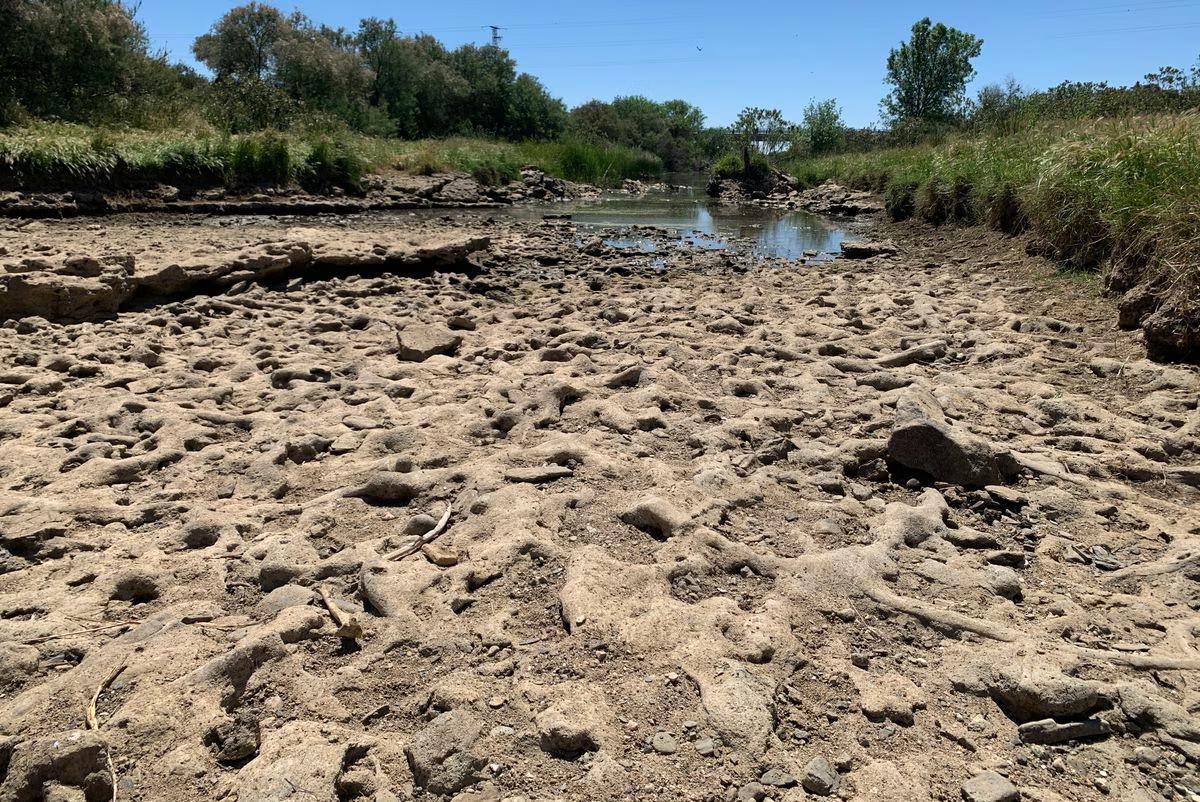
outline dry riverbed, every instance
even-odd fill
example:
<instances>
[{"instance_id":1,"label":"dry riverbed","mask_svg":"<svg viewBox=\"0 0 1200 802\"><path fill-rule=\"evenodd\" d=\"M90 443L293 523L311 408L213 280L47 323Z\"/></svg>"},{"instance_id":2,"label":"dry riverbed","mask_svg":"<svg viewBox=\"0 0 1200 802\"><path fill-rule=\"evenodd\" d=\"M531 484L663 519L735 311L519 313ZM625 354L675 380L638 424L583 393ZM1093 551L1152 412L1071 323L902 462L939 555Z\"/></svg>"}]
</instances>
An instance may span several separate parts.
<instances>
[{"instance_id":1,"label":"dry riverbed","mask_svg":"<svg viewBox=\"0 0 1200 802\"><path fill-rule=\"evenodd\" d=\"M682 800L1200 800L1200 379L1195 368L1152 363L1107 302L1026 253L1022 242L979 231L877 230L895 244L809 265L673 246L663 234L656 254L617 250L566 221L490 220L485 211L445 218L397 214L335 218L135 217L4 223L0 338L0 801L113 799L148 800Z\"/></svg>"}]
</instances>

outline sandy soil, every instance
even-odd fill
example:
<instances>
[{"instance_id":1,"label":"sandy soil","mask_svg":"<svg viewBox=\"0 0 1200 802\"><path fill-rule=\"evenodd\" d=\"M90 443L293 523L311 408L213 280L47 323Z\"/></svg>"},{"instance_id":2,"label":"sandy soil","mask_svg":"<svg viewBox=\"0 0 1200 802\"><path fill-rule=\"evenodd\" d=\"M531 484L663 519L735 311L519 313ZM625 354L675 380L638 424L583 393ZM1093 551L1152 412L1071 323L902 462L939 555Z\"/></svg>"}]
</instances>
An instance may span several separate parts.
<instances>
[{"instance_id":1,"label":"sandy soil","mask_svg":"<svg viewBox=\"0 0 1200 802\"><path fill-rule=\"evenodd\" d=\"M1152 363L1090 286L1056 276L1017 241L978 231L884 229L896 252L805 266L662 246L666 269L577 232L568 221L490 222L482 214L449 218L382 216L333 219L141 218L7 223L0 235L0 263L39 278L38 301L86 312L119 268L119 312L82 323L13 318L0 329L0 800L109 800L125 800L790 800L1200 800L1200 419L1197 369Z\"/></svg>"}]
</instances>

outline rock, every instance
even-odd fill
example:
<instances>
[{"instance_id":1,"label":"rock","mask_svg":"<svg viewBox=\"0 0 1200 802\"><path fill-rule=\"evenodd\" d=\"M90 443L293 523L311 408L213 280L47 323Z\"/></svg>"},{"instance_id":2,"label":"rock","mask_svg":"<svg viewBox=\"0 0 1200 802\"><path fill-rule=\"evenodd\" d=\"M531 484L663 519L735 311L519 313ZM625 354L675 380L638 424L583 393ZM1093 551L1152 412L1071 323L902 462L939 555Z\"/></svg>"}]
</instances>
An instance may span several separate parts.
<instances>
[{"instance_id":1,"label":"rock","mask_svg":"<svg viewBox=\"0 0 1200 802\"><path fill-rule=\"evenodd\" d=\"M509 469L505 474L505 479L510 482L540 484L554 481L572 476L574 472L568 467L556 465L539 466Z\"/></svg>"},{"instance_id":2,"label":"rock","mask_svg":"<svg viewBox=\"0 0 1200 802\"><path fill-rule=\"evenodd\" d=\"M285 584L269 592L260 600L256 606L258 610L267 615L273 615L287 608L312 604L316 598L316 594L308 588L293 584Z\"/></svg>"},{"instance_id":3,"label":"rock","mask_svg":"<svg viewBox=\"0 0 1200 802\"><path fill-rule=\"evenodd\" d=\"M113 579L113 587L111 598L119 600L134 602L146 602L158 598L160 592L157 580L153 575L143 569L135 568L126 568L119 571Z\"/></svg>"},{"instance_id":4,"label":"rock","mask_svg":"<svg viewBox=\"0 0 1200 802\"><path fill-rule=\"evenodd\" d=\"M1040 744L1056 744L1070 741L1107 735L1110 731L1108 724L1101 719L1089 719L1060 723L1051 718L1021 724L1018 728L1018 734L1022 742Z\"/></svg>"},{"instance_id":5,"label":"rock","mask_svg":"<svg viewBox=\"0 0 1200 802\"><path fill-rule=\"evenodd\" d=\"M348 742L346 733L338 728L310 721L292 721L265 735L257 756L236 773L235 787L238 799L265 802L296 802L298 788L306 789L303 798L312 802L335 802L338 798L337 783L349 756L365 754L365 746ZM255 735L242 726L230 732L230 748L239 753L249 753Z\"/></svg>"},{"instance_id":6,"label":"rock","mask_svg":"<svg viewBox=\"0 0 1200 802\"><path fill-rule=\"evenodd\" d=\"M240 715L233 720L223 722L210 730L205 739L205 743L211 747L218 762L236 764L253 758L258 752L260 745L260 733L258 721L252 715Z\"/></svg>"},{"instance_id":7,"label":"rock","mask_svg":"<svg viewBox=\"0 0 1200 802\"><path fill-rule=\"evenodd\" d=\"M725 316L707 325L707 330L711 332L718 333L736 335L744 334L746 331L746 326L736 319L730 316Z\"/></svg>"},{"instance_id":8,"label":"rock","mask_svg":"<svg viewBox=\"0 0 1200 802\"><path fill-rule=\"evenodd\" d=\"M440 715L419 732L404 750L416 784L429 793L447 795L455 793L479 780L478 772L486 765L486 759L472 750L482 731L482 722L468 711L452 710Z\"/></svg>"},{"instance_id":9,"label":"rock","mask_svg":"<svg viewBox=\"0 0 1200 802\"><path fill-rule=\"evenodd\" d=\"M318 458L328 450L332 444L332 440L313 434L289 441L284 446L286 458L295 464L302 464Z\"/></svg>"},{"instance_id":10,"label":"rock","mask_svg":"<svg viewBox=\"0 0 1200 802\"><path fill-rule=\"evenodd\" d=\"M969 780L962 785L961 791L964 802L1019 802L1020 794L1016 787L1005 777L993 771L984 771Z\"/></svg>"},{"instance_id":11,"label":"rock","mask_svg":"<svg viewBox=\"0 0 1200 802\"><path fill-rule=\"evenodd\" d=\"M537 715L536 720L541 749L551 754L561 756L572 756L584 752L594 752L600 748L600 740L595 722L582 710L559 704L548 708Z\"/></svg>"},{"instance_id":12,"label":"rock","mask_svg":"<svg viewBox=\"0 0 1200 802\"><path fill-rule=\"evenodd\" d=\"M441 326L417 323L410 323L398 331L398 356L400 360L418 362L423 361L435 355L454 355L462 341L462 337Z\"/></svg>"},{"instance_id":13,"label":"rock","mask_svg":"<svg viewBox=\"0 0 1200 802\"><path fill-rule=\"evenodd\" d=\"M780 769L772 768L763 773L759 780L764 786L769 786L783 788L794 787L797 783L797 779L790 774Z\"/></svg>"},{"instance_id":14,"label":"rock","mask_svg":"<svg viewBox=\"0 0 1200 802\"><path fill-rule=\"evenodd\" d=\"M1019 574L1011 568L1002 565L990 564L983 569L984 581L988 589L999 596L1017 601L1023 599L1023 591Z\"/></svg>"},{"instance_id":15,"label":"rock","mask_svg":"<svg viewBox=\"0 0 1200 802\"><path fill-rule=\"evenodd\" d=\"M1063 674L1051 666L1027 667L1016 663L993 668L985 679L987 690L1008 715L1020 723L1048 718L1080 715L1093 709L1099 702L1098 692L1092 683Z\"/></svg>"},{"instance_id":16,"label":"rock","mask_svg":"<svg viewBox=\"0 0 1200 802\"><path fill-rule=\"evenodd\" d=\"M767 790L761 783L752 781L740 787L737 792L736 797L737 802L761 802L767 797Z\"/></svg>"},{"instance_id":17,"label":"rock","mask_svg":"<svg viewBox=\"0 0 1200 802\"><path fill-rule=\"evenodd\" d=\"M716 754L716 746L714 740L706 737L697 740L694 745L697 752L701 755L706 757L710 757Z\"/></svg>"},{"instance_id":18,"label":"rock","mask_svg":"<svg viewBox=\"0 0 1200 802\"><path fill-rule=\"evenodd\" d=\"M668 502L656 496L647 496L624 510L619 516L621 520L642 530L659 539L669 539L677 534L690 523L690 516L676 508Z\"/></svg>"},{"instance_id":19,"label":"rock","mask_svg":"<svg viewBox=\"0 0 1200 802\"><path fill-rule=\"evenodd\" d=\"M472 204L480 201L481 190L479 184L474 179L466 177L459 177L451 180L441 187L434 196L434 200L442 203L455 204Z\"/></svg>"},{"instance_id":20,"label":"rock","mask_svg":"<svg viewBox=\"0 0 1200 802\"><path fill-rule=\"evenodd\" d=\"M914 722L914 711L926 707L925 696L913 682L897 672L888 672L881 675L864 675L860 678L856 676L854 681L860 692L860 707L864 716L874 721L890 720L902 726L911 726Z\"/></svg>"},{"instance_id":21,"label":"rock","mask_svg":"<svg viewBox=\"0 0 1200 802\"><path fill-rule=\"evenodd\" d=\"M804 789L819 796L827 796L833 793L838 784L838 774L824 757L818 756L810 760L805 767L801 783Z\"/></svg>"},{"instance_id":22,"label":"rock","mask_svg":"<svg viewBox=\"0 0 1200 802\"><path fill-rule=\"evenodd\" d=\"M845 259L860 260L882 255L894 255L900 250L892 241L843 241L841 245L841 254Z\"/></svg>"},{"instance_id":23,"label":"rock","mask_svg":"<svg viewBox=\"0 0 1200 802\"><path fill-rule=\"evenodd\" d=\"M0 772L0 799L4 802L39 802L43 797L43 787L50 783L80 789L88 802L101 802L112 797L111 779L107 767L108 743L99 733L83 730L70 730L47 736L17 742L8 756L0 751L0 758L7 757L7 770Z\"/></svg>"},{"instance_id":24,"label":"rock","mask_svg":"<svg viewBox=\"0 0 1200 802\"><path fill-rule=\"evenodd\" d=\"M888 441L888 454L892 459L909 468L926 473L939 481L968 486L997 485L1019 472L1019 466L1009 451L995 448L985 441L949 423L940 406L929 392L921 388L908 388L896 403L896 415L891 435Z\"/></svg>"},{"instance_id":25,"label":"rock","mask_svg":"<svg viewBox=\"0 0 1200 802\"><path fill-rule=\"evenodd\" d=\"M661 754L674 754L678 748L678 744L675 737L672 733L664 731L657 731L651 739L651 745L654 750Z\"/></svg>"}]
</instances>

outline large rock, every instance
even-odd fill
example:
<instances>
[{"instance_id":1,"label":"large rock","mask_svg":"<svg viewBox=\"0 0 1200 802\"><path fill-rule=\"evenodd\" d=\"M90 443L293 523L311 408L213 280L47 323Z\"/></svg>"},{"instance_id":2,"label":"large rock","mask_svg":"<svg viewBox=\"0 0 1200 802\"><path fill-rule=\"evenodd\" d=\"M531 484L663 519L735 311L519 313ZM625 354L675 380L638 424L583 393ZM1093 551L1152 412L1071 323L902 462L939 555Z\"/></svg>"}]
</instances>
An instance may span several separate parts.
<instances>
[{"instance_id":1,"label":"large rock","mask_svg":"<svg viewBox=\"0 0 1200 802\"><path fill-rule=\"evenodd\" d=\"M4 744L0 742L0 769L7 761L7 771L0 771L3 780L0 784L0 802L37 802L43 799L44 786L54 784L79 789L87 802L107 802L112 796L111 777L107 768L107 743L99 733L83 730L73 730L16 743L9 754L5 755Z\"/></svg>"},{"instance_id":2,"label":"large rock","mask_svg":"<svg viewBox=\"0 0 1200 802\"><path fill-rule=\"evenodd\" d=\"M299 798L296 789L304 789L303 798L312 802L335 802L339 799L336 784L349 755L366 750L363 746L346 743L347 734L339 729L315 722L289 722L265 739L257 757L238 772L236 784L239 799L263 802L282 802Z\"/></svg>"},{"instance_id":3,"label":"large rock","mask_svg":"<svg viewBox=\"0 0 1200 802\"><path fill-rule=\"evenodd\" d=\"M841 246L841 255L847 259L858 260L883 255L893 255L898 253L898 247L890 241L844 241Z\"/></svg>"},{"instance_id":4,"label":"large rock","mask_svg":"<svg viewBox=\"0 0 1200 802\"><path fill-rule=\"evenodd\" d=\"M398 357L404 361L423 361L434 355L453 355L462 341L462 337L441 326L416 323L407 325L398 332Z\"/></svg>"},{"instance_id":5,"label":"large rock","mask_svg":"<svg viewBox=\"0 0 1200 802\"><path fill-rule=\"evenodd\" d=\"M979 486L1000 484L1018 472L1019 465L1009 451L996 448L982 439L950 423L938 403L929 392L921 388L911 388L897 401L895 422L888 443L888 455L903 466L929 474L936 480L960 485Z\"/></svg>"},{"instance_id":6,"label":"large rock","mask_svg":"<svg viewBox=\"0 0 1200 802\"><path fill-rule=\"evenodd\" d=\"M1098 691L1093 683L1064 674L1050 666L1028 666L1020 664L1009 664L995 668L985 680L987 691L1012 719L1022 722L1065 716L1077 716L1088 712L1098 705L1099 699Z\"/></svg>"},{"instance_id":7,"label":"large rock","mask_svg":"<svg viewBox=\"0 0 1200 802\"><path fill-rule=\"evenodd\" d=\"M112 315L133 295L136 289L131 267L125 264L96 264L96 271L72 270L72 259L68 259L52 265L6 265L0 273L0 319L17 318L35 315L52 319L83 320Z\"/></svg>"},{"instance_id":8,"label":"large rock","mask_svg":"<svg viewBox=\"0 0 1200 802\"><path fill-rule=\"evenodd\" d=\"M461 710L452 710L439 716L417 735L406 749L405 753L417 785L430 793L447 795L455 793L479 780L478 772L486 764L486 759L472 751L482 729L482 722L471 713Z\"/></svg>"},{"instance_id":9,"label":"large rock","mask_svg":"<svg viewBox=\"0 0 1200 802\"><path fill-rule=\"evenodd\" d=\"M442 203L459 204L469 204L476 203L482 200L480 186L474 179L466 177L458 177L449 181L438 190L434 196L434 200Z\"/></svg>"}]
</instances>

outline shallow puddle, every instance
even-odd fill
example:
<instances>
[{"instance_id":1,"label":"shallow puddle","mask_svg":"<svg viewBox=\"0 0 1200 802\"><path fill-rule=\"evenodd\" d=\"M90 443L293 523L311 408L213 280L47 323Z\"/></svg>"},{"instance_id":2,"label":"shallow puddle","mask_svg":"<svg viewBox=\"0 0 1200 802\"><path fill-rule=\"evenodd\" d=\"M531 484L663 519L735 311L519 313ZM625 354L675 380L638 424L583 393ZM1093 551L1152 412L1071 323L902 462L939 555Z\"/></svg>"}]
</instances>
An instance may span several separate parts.
<instances>
[{"instance_id":1,"label":"shallow puddle","mask_svg":"<svg viewBox=\"0 0 1200 802\"><path fill-rule=\"evenodd\" d=\"M839 253L845 232L827 219L802 211L766 209L750 205L721 205L707 196L702 184L677 186L669 191L652 191L639 195L608 193L598 199L580 200L554 205L552 212L543 207L515 207L512 213L521 216L560 215L573 221L585 237L588 229L619 229L623 234L605 240L611 246L649 252L658 250L653 238L638 230L644 228L664 229L676 233L681 245L741 252L749 250L759 255L792 259L830 259Z\"/></svg>"}]
</instances>

